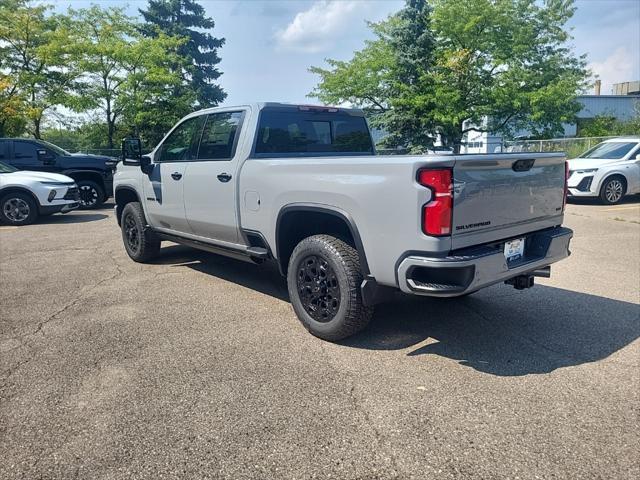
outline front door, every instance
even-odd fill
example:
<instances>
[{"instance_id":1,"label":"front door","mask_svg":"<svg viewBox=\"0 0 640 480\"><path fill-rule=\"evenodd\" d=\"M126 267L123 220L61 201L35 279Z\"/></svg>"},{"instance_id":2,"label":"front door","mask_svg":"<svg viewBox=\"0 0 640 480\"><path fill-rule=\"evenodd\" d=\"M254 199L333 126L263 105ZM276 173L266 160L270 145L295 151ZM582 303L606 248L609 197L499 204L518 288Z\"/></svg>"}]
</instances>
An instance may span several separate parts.
<instances>
[{"instance_id":1,"label":"front door","mask_svg":"<svg viewBox=\"0 0 640 480\"><path fill-rule=\"evenodd\" d=\"M191 117L178 125L163 142L155 152L152 165L152 170L144 179L144 193L147 219L154 228L175 233L192 233L186 219L184 204L184 195L185 173L188 162L197 156L197 147L205 116Z\"/></svg>"},{"instance_id":2,"label":"front door","mask_svg":"<svg viewBox=\"0 0 640 480\"><path fill-rule=\"evenodd\" d=\"M238 243L238 224L236 202L236 193L237 183L236 172L238 165L238 159L235 154L243 112L236 111L208 114L204 128L196 160L188 162L185 174L184 193L186 216L192 231L195 235L221 241L233 243Z\"/></svg>"}]
</instances>

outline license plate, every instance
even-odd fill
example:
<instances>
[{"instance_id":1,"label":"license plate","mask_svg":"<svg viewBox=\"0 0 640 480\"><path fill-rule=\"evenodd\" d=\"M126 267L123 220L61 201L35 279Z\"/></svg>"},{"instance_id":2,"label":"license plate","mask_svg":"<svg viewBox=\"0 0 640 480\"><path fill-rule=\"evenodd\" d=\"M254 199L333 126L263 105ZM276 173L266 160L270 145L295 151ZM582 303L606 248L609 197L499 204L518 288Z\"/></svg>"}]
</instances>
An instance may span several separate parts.
<instances>
[{"instance_id":1,"label":"license plate","mask_svg":"<svg viewBox=\"0 0 640 480\"><path fill-rule=\"evenodd\" d=\"M524 254L525 238L518 238L520 239L515 239L505 242L504 251L504 255L508 263L520 259Z\"/></svg>"}]
</instances>

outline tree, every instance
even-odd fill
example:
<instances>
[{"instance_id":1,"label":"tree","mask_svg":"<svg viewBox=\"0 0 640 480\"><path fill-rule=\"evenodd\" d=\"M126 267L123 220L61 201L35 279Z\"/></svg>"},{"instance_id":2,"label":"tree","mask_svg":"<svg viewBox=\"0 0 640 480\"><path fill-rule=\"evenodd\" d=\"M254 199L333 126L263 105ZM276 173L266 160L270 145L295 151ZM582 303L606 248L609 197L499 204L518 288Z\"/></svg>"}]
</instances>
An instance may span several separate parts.
<instances>
[{"instance_id":1,"label":"tree","mask_svg":"<svg viewBox=\"0 0 640 480\"><path fill-rule=\"evenodd\" d=\"M321 81L310 95L326 103L337 104L346 103L366 109L373 126L380 127L386 131L385 143L391 146L402 145L411 148L417 144L430 145L432 141L431 133L434 128L428 117L406 109L405 104L411 100L415 106L419 93L414 90L423 72L428 69L432 61L433 40L429 26L430 5L424 0L409 0L406 7L383 22L369 24L376 37L374 41L367 41L364 49L355 53L352 61L346 62L327 59L330 68L311 67L310 72L320 75Z\"/></svg>"},{"instance_id":2,"label":"tree","mask_svg":"<svg viewBox=\"0 0 640 480\"><path fill-rule=\"evenodd\" d=\"M585 67L584 57L576 57L566 45L570 37L564 26L574 13L573 0L548 0L541 4L535 0L433 0L428 4L416 0L408 2L404 9L373 30L379 41L388 45L392 53L391 79L385 80L394 87L385 90L389 95L381 101L388 109L381 122L393 138L400 140L413 151L425 151L439 134L444 144L458 150L465 133L471 131L490 131L508 135L520 129L529 129L536 135L552 135L562 131L562 123L573 121L580 107L575 96L585 88L589 74ZM340 101L348 101L349 83L354 77L371 76L366 66L376 64L373 60L351 71L351 76L344 75L352 61L324 72L314 94L322 99L340 93ZM334 85L337 79L345 92L341 92Z\"/></svg>"},{"instance_id":3,"label":"tree","mask_svg":"<svg viewBox=\"0 0 640 480\"><path fill-rule=\"evenodd\" d=\"M26 105L20 91L18 90L16 82L12 81L12 77L0 73L0 137L13 136L19 135L23 132L27 122L26 109Z\"/></svg>"},{"instance_id":4,"label":"tree","mask_svg":"<svg viewBox=\"0 0 640 480\"><path fill-rule=\"evenodd\" d=\"M585 137L595 137L621 135L637 135L640 131L640 101L636 101L634 105L634 115L630 118L626 120L619 120L611 115L599 115L587 120L585 119L578 122L578 136Z\"/></svg>"},{"instance_id":5,"label":"tree","mask_svg":"<svg viewBox=\"0 0 640 480\"><path fill-rule=\"evenodd\" d=\"M13 92L11 96L15 101L16 95L23 99L25 108L23 113L31 125L30 132L35 138L40 138L42 121L45 113L52 106L65 103L69 89L73 88L73 83L77 75L73 70L66 67L65 47L68 43L67 33L64 16L46 14L50 7L43 5L31 5L27 0L0 0L0 67L11 79L12 85L8 91Z\"/></svg>"},{"instance_id":6,"label":"tree","mask_svg":"<svg viewBox=\"0 0 640 480\"><path fill-rule=\"evenodd\" d=\"M121 9L114 8L102 9L95 5L89 8L70 12L75 24L75 37L73 43L74 67L84 73L73 104L76 110L99 109L104 115L108 148L114 148L114 138L118 121L128 120L132 130L140 130L139 112L156 100L170 97L173 93L170 88L180 82L179 73L171 70L178 58L176 52L183 40L161 34L154 38L142 38L133 20L126 16Z\"/></svg>"},{"instance_id":7,"label":"tree","mask_svg":"<svg viewBox=\"0 0 640 480\"><path fill-rule=\"evenodd\" d=\"M204 8L194 0L149 0L148 10L139 10L146 22L140 29L145 36L155 38L162 32L168 36L177 37L184 37L188 40L177 51L184 61L176 65L182 70L183 82L182 87L176 90L175 98L180 98L186 89L195 92L197 102L200 107L216 106L225 99L226 94L220 86L214 82L222 75L217 66L220 61L217 51L224 45L225 39L213 37L210 33L202 30L212 30L216 24L210 17L206 17Z\"/></svg>"}]
</instances>

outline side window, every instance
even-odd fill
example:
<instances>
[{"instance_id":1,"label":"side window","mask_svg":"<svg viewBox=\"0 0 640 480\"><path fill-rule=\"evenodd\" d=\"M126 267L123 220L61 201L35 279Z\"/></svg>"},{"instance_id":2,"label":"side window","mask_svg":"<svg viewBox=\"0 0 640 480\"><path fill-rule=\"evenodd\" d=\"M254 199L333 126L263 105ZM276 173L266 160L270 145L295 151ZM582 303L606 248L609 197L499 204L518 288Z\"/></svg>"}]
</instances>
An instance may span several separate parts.
<instances>
[{"instance_id":1,"label":"side window","mask_svg":"<svg viewBox=\"0 0 640 480\"><path fill-rule=\"evenodd\" d=\"M14 158L12 164L17 166L26 165L34 165L38 163L38 146L30 142L14 140Z\"/></svg>"},{"instance_id":2,"label":"side window","mask_svg":"<svg viewBox=\"0 0 640 480\"><path fill-rule=\"evenodd\" d=\"M217 113L208 115L201 139L197 158L201 160L230 160L234 154L234 150L235 140L238 133L238 127L242 116L242 112L227 112L223 113Z\"/></svg>"},{"instance_id":3,"label":"side window","mask_svg":"<svg viewBox=\"0 0 640 480\"><path fill-rule=\"evenodd\" d=\"M8 148L8 142L6 141L0 141L0 161L6 161L8 154L7 150Z\"/></svg>"},{"instance_id":4,"label":"side window","mask_svg":"<svg viewBox=\"0 0 640 480\"><path fill-rule=\"evenodd\" d=\"M300 155L329 155L341 152L353 154L373 154L373 148L368 127L363 117L331 112L313 112L266 108L261 112L255 148L255 154L264 156L281 155L293 156Z\"/></svg>"},{"instance_id":5,"label":"side window","mask_svg":"<svg viewBox=\"0 0 640 480\"><path fill-rule=\"evenodd\" d=\"M189 119L185 121L176 128L163 143L160 149L160 153L157 161L162 162L187 161L196 159L198 144L199 142L203 124L205 120L205 116L197 116Z\"/></svg>"}]
</instances>

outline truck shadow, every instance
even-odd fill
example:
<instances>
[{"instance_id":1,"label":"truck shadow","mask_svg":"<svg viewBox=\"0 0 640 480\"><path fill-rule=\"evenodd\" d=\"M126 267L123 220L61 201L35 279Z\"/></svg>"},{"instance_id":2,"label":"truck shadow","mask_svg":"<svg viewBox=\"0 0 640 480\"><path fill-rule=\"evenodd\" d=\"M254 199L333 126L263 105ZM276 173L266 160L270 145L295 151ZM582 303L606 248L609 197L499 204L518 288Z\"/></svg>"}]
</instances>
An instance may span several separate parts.
<instances>
[{"instance_id":1,"label":"truck shadow","mask_svg":"<svg viewBox=\"0 0 640 480\"><path fill-rule=\"evenodd\" d=\"M344 347L371 350L409 350L405 355L412 357L435 355L451 359L480 372L498 376L516 376L548 373L558 369L597 361L607 358L640 337L640 305L543 285L519 292L504 285L498 285L461 299L439 299L408 296L398 293L387 303L378 305L372 321L366 330L341 342ZM274 265L257 266L180 246L163 247L161 256L155 263L187 267L260 292L283 301L289 301L286 284ZM620 362L633 362L627 357Z\"/></svg>"},{"instance_id":2,"label":"truck shadow","mask_svg":"<svg viewBox=\"0 0 640 480\"><path fill-rule=\"evenodd\" d=\"M434 299L402 296L387 304L379 305L369 328L360 335L342 342L350 347L378 350L412 349L405 354L410 357L434 355L448 358L481 372L499 376L515 376L548 373L560 368L598 361L606 358L628 345L640 337L640 305L553 287L539 285L527 291L517 292L501 285L484 290L470 297L458 299Z\"/></svg>"}]
</instances>

